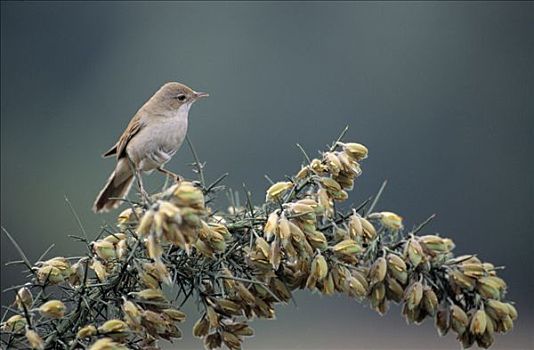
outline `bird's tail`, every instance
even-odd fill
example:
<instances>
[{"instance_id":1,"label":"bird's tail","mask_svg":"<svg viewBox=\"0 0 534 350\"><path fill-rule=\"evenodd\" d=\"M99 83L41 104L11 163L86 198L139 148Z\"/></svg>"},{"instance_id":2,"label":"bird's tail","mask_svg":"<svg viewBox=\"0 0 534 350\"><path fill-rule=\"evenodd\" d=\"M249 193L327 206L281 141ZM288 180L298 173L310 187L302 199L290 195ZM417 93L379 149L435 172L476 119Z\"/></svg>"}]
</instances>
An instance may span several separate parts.
<instances>
[{"instance_id":1,"label":"bird's tail","mask_svg":"<svg viewBox=\"0 0 534 350\"><path fill-rule=\"evenodd\" d=\"M129 191L131 187L134 177L131 173L126 176L116 176L116 171L114 171L109 178L106 184L99 194L93 206L93 210L95 213L104 212L115 208L119 206L121 202L119 199L125 197Z\"/></svg>"}]
</instances>

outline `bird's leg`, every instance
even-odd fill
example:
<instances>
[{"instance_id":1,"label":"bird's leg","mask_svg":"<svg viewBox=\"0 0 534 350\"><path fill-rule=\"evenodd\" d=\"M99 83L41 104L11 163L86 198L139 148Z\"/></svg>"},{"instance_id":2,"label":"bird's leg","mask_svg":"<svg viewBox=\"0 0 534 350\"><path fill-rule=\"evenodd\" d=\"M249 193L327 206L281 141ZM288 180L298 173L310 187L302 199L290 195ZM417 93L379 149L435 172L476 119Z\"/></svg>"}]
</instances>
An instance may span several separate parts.
<instances>
[{"instance_id":1,"label":"bird's leg","mask_svg":"<svg viewBox=\"0 0 534 350\"><path fill-rule=\"evenodd\" d=\"M142 181L142 179L140 171L136 169L135 171L136 173L136 178L138 187L141 194L144 198L147 203L150 203L149 196L149 195L145 190Z\"/></svg>"},{"instance_id":2,"label":"bird's leg","mask_svg":"<svg viewBox=\"0 0 534 350\"><path fill-rule=\"evenodd\" d=\"M168 170L163 168L163 166L161 166L157 168L157 170L166 175L171 177L172 178L177 182L181 182L183 179L181 176L174 173Z\"/></svg>"},{"instance_id":3,"label":"bird's leg","mask_svg":"<svg viewBox=\"0 0 534 350\"><path fill-rule=\"evenodd\" d=\"M138 187L139 191L141 194L146 203L150 204L150 199L148 194L144 189L144 187L142 181L141 173L138 168L128 156L128 160L132 171L136 180Z\"/></svg>"}]
</instances>

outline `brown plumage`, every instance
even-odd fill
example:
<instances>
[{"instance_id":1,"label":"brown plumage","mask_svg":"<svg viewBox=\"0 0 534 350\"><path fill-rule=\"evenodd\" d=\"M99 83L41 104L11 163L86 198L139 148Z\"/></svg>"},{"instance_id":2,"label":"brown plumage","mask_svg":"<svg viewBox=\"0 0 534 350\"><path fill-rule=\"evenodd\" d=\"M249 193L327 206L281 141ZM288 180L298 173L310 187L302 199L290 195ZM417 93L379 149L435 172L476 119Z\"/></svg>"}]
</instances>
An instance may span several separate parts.
<instances>
[{"instance_id":1,"label":"brown plumage","mask_svg":"<svg viewBox=\"0 0 534 350\"><path fill-rule=\"evenodd\" d=\"M127 195L135 178L134 171L138 173L140 180L140 171L150 172L156 169L168 175L175 175L164 169L163 165L168 162L184 141L187 130L188 118L188 113L191 106L196 100L208 94L196 92L183 84L172 82L164 85L138 110L115 145L103 155L103 157L116 156L117 164L115 169L109 178L106 184L99 194L93 206L95 212L107 211L120 205L121 199ZM140 190L143 191L141 182L139 182Z\"/></svg>"}]
</instances>

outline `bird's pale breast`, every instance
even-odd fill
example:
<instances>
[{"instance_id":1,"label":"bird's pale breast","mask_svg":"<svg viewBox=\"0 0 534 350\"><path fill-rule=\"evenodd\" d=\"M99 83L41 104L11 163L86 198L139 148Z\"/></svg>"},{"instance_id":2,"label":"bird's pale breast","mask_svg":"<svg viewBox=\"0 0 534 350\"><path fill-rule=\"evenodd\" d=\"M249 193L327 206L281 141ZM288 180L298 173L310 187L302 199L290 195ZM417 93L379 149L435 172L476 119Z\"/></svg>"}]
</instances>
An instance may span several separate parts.
<instances>
[{"instance_id":1,"label":"bird's pale breast","mask_svg":"<svg viewBox=\"0 0 534 350\"><path fill-rule=\"evenodd\" d=\"M138 166L142 171L151 171L161 166L170 160L171 158L181 146L185 138L187 130L189 106L183 105L179 110L169 115L161 116L150 116L151 120L147 120L147 125L140 130L139 133L132 138L127 147L127 152L130 157Z\"/></svg>"}]
</instances>

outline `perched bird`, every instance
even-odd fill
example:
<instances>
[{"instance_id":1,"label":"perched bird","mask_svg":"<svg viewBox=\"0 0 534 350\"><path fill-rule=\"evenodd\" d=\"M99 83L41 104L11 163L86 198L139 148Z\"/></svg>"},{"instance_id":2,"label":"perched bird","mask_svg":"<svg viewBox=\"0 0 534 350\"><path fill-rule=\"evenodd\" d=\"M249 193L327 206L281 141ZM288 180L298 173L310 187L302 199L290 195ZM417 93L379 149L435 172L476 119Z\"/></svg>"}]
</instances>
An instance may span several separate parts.
<instances>
[{"instance_id":1,"label":"perched bird","mask_svg":"<svg viewBox=\"0 0 534 350\"><path fill-rule=\"evenodd\" d=\"M93 211L97 213L106 211L118 207L121 199L127 195L135 177L137 177L142 194L144 192L140 178L140 171L149 172L157 170L169 176L179 179L177 175L163 168L164 164L168 162L181 146L186 136L188 124L188 114L192 104L200 98L208 96L207 93L197 92L182 84L175 82L170 82L163 85L136 113L118 141L110 150L103 154L103 157L116 156L117 164L106 184L99 194L93 206Z\"/></svg>"}]
</instances>

